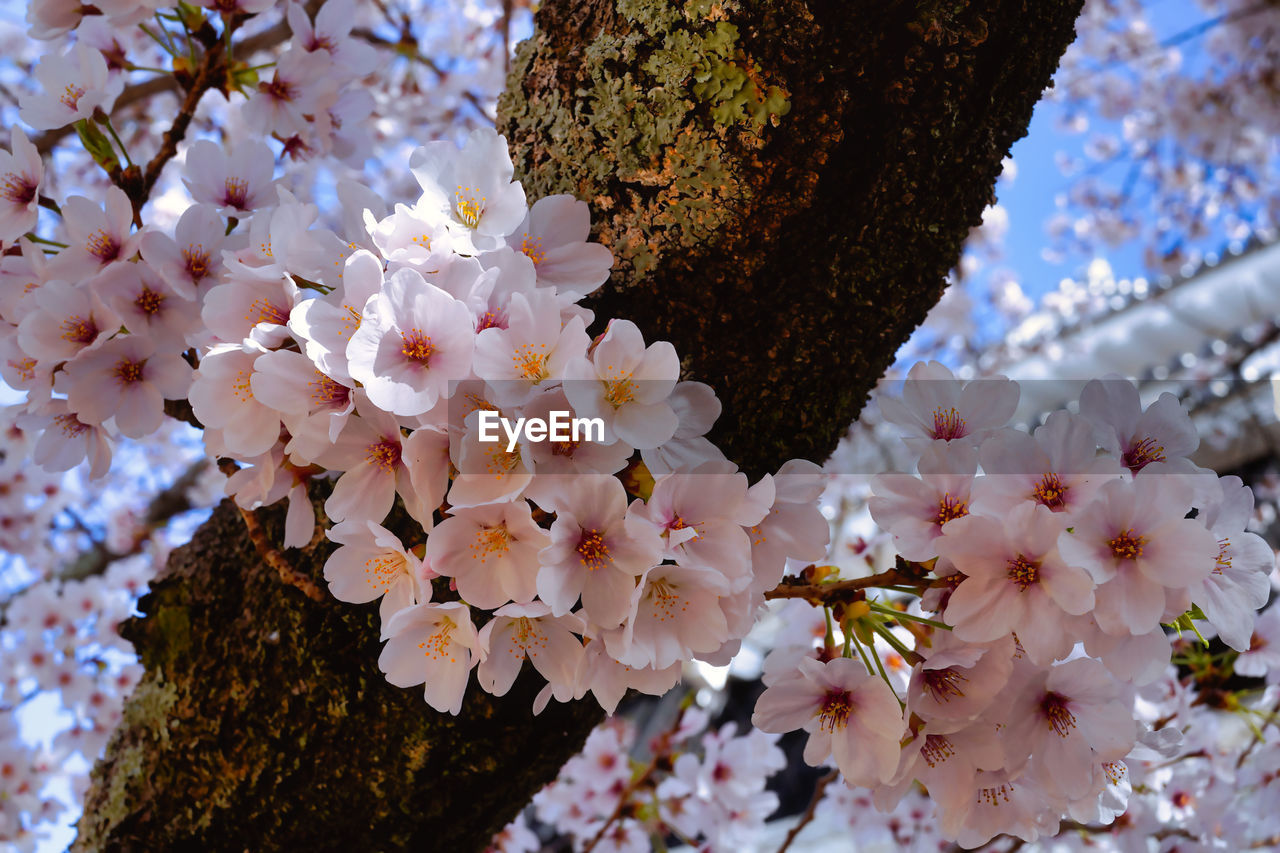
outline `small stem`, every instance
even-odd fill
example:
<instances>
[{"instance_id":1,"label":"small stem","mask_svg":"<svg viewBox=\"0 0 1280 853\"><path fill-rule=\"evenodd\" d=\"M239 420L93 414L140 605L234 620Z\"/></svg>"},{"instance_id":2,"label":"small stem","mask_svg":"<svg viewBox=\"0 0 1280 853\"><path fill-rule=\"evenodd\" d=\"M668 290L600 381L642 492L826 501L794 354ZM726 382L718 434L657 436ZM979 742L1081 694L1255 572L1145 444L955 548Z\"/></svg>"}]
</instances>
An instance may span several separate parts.
<instances>
[{"instance_id":1,"label":"small stem","mask_svg":"<svg viewBox=\"0 0 1280 853\"><path fill-rule=\"evenodd\" d=\"M940 621L930 619L899 611L893 608L886 607L875 602L869 602L870 609L874 612L900 620L907 620L927 625L946 630L952 630L952 626L946 624Z\"/></svg>"},{"instance_id":2,"label":"small stem","mask_svg":"<svg viewBox=\"0 0 1280 853\"><path fill-rule=\"evenodd\" d=\"M921 662L925 659L916 652L909 649L889 630L881 624L877 623L872 623L872 629L878 634L901 655L909 663L913 665Z\"/></svg>"},{"instance_id":3,"label":"small stem","mask_svg":"<svg viewBox=\"0 0 1280 853\"><path fill-rule=\"evenodd\" d=\"M109 116L104 113L99 122L106 128L119 149L125 160L127 165L131 167L134 165L124 144L117 133L111 121Z\"/></svg>"},{"instance_id":4,"label":"small stem","mask_svg":"<svg viewBox=\"0 0 1280 853\"><path fill-rule=\"evenodd\" d=\"M176 57L176 54L171 46L148 28L145 24L140 23L138 26L144 33L150 37L167 53L172 57Z\"/></svg>"},{"instance_id":5,"label":"small stem","mask_svg":"<svg viewBox=\"0 0 1280 853\"><path fill-rule=\"evenodd\" d=\"M853 646L856 648L863 661L869 675L876 675L875 670L861 643L851 630L846 635L847 638L851 638Z\"/></svg>"},{"instance_id":6,"label":"small stem","mask_svg":"<svg viewBox=\"0 0 1280 853\"><path fill-rule=\"evenodd\" d=\"M47 245L63 249L68 248L67 244L62 243L40 237L29 231L25 236L30 240L35 243Z\"/></svg>"},{"instance_id":7,"label":"small stem","mask_svg":"<svg viewBox=\"0 0 1280 853\"><path fill-rule=\"evenodd\" d=\"M796 837L805 826L813 821L818 804L821 800L826 787L838 777L838 770L833 770L817 781L810 803L804 813L796 824L790 829L776 853L786 853Z\"/></svg>"}]
</instances>

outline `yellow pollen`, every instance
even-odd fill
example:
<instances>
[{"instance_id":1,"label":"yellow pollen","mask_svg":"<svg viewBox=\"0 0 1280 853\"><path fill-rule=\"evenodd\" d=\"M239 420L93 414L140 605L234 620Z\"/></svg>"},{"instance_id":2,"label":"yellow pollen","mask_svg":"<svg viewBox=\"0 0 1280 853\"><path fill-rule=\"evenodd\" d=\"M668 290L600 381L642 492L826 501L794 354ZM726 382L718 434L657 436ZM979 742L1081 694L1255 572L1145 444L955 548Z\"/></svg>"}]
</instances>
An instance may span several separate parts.
<instances>
[{"instance_id":1,"label":"yellow pollen","mask_svg":"<svg viewBox=\"0 0 1280 853\"><path fill-rule=\"evenodd\" d=\"M90 235L86 242L86 250L104 263L112 261L118 257L120 246L111 235L101 228Z\"/></svg>"},{"instance_id":2,"label":"yellow pollen","mask_svg":"<svg viewBox=\"0 0 1280 853\"><path fill-rule=\"evenodd\" d=\"M0 198L20 206L27 205L35 199L37 187L36 183L30 181L24 176L14 173L6 173L0 183Z\"/></svg>"},{"instance_id":3,"label":"yellow pollen","mask_svg":"<svg viewBox=\"0 0 1280 853\"><path fill-rule=\"evenodd\" d=\"M966 501L953 496L949 493L944 493L939 500L937 513L934 520L935 524L941 526L952 520L967 516L969 512Z\"/></svg>"},{"instance_id":4,"label":"yellow pollen","mask_svg":"<svg viewBox=\"0 0 1280 853\"><path fill-rule=\"evenodd\" d=\"M88 91L84 88L70 83L65 86L64 91L59 99L62 104L71 110L78 110L78 100Z\"/></svg>"},{"instance_id":5,"label":"yellow pollen","mask_svg":"<svg viewBox=\"0 0 1280 853\"><path fill-rule=\"evenodd\" d=\"M181 251L186 270L194 281L199 281L208 275L210 262L210 256L204 249L202 244L192 244Z\"/></svg>"},{"instance_id":6,"label":"yellow pollen","mask_svg":"<svg viewBox=\"0 0 1280 853\"><path fill-rule=\"evenodd\" d=\"M1222 574L1225 569L1230 569L1232 564L1232 558L1230 554L1231 543L1228 537L1218 541L1219 547L1219 552L1216 558L1214 567L1212 571L1213 574Z\"/></svg>"},{"instance_id":7,"label":"yellow pollen","mask_svg":"<svg viewBox=\"0 0 1280 853\"><path fill-rule=\"evenodd\" d=\"M67 318L61 325L62 338L69 342L81 345L91 344L97 336L99 331L92 317L85 318L77 316Z\"/></svg>"},{"instance_id":8,"label":"yellow pollen","mask_svg":"<svg viewBox=\"0 0 1280 853\"><path fill-rule=\"evenodd\" d=\"M19 360L7 360L6 364L11 368L16 371L22 380L27 381L34 379L37 361L30 357L25 357Z\"/></svg>"},{"instance_id":9,"label":"yellow pollen","mask_svg":"<svg viewBox=\"0 0 1280 853\"><path fill-rule=\"evenodd\" d=\"M366 462L386 473L392 472L401 461L401 445L395 441L384 439L376 443L369 445L366 449Z\"/></svg>"},{"instance_id":10,"label":"yellow pollen","mask_svg":"<svg viewBox=\"0 0 1280 853\"><path fill-rule=\"evenodd\" d=\"M527 233L523 237L520 251L531 259L535 266L540 264L544 260L546 252L542 248L540 237L531 239Z\"/></svg>"},{"instance_id":11,"label":"yellow pollen","mask_svg":"<svg viewBox=\"0 0 1280 853\"><path fill-rule=\"evenodd\" d=\"M675 591L673 583L666 579L661 579L651 583L645 593L645 597L653 606L655 614L659 622L666 622L674 620L688 609L688 603Z\"/></svg>"},{"instance_id":12,"label":"yellow pollen","mask_svg":"<svg viewBox=\"0 0 1280 853\"><path fill-rule=\"evenodd\" d=\"M429 362L435 351L430 336L425 335L420 329L412 329L401 333L402 343L401 353L406 358L425 366L429 366Z\"/></svg>"},{"instance_id":13,"label":"yellow pollen","mask_svg":"<svg viewBox=\"0 0 1280 853\"><path fill-rule=\"evenodd\" d=\"M954 747L946 736L930 734L926 736L926 740L921 749L921 755L931 769L939 764L944 763L955 754Z\"/></svg>"},{"instance_id":14,"label":"yellow pollen","mask_svg":"<svg viewBox=\"0 0 1280 853\"><path fill-rule=\"evenodd\" d=\"M311 397L313 404L319 407L332 408L344 407L349 402L349 389L331 378L317 371L315 371L316 378L307 385L311 390Z\"/></svg>"},{"instance_id":15,"label":"yellow pollen","mask_svg":"<svg viewBox=\"0 0 1280 853\"><path fill-rule=\"evenodd\" d=\"M1122 455L1122 463L1134 473L1136 473L1148 464L1155 462L1164 462L1166 459L1163 446L1157 444L1156 439L1149 437L1145 437L1133 445Z\"/></svg>"},{"instance_id":16,"label":"yellow pollen","mask_svg":"<svg viewBox=\"0 0 1280 853\"><path fill-rule=\"evenodd\" d=\"M848 718L852 705L851 696L848 691L840 689L828 689L819 712L819 729L833 733L838 730L843 730L847 725Z\"/></svg>"},{"instance_id":17,"label":"yellow pollen","mask_svg":"<svg viewBox=\"0 0 1280 853\"><path fill-rule=\"evenodd\" d=\"M922 680L923 686L935 702L949 702L954 697L963 698L965 694L961 685L967 682L969 678L952 668L942 669L928 669L922 670Z\"/></svg>"},{"instance_id":18,"label":"yellow pollen","mask_svg":"<svg viewBox=\"0 0 1280 853\"><path fill-rule=\"evenodd\" d=\"M469 227L473 228L477 226L485 208L486 198L479 195L479 191L475 188L458 185L455 192L455 210L459 219Z\"/></svg>"},{"instance_id":19,"label":"yellow pollen","mask_svg":"<svg viewBox=\"0 0 1280 853\"><path fill-rule=\"evenodd\" d=\"M1039 564L1028 560L1021 554L1007 563L1007 577L1018 587L1020 591L1024 591L1038 580L1038 572Z\"/></svg>"},{"instance_id":20,"label":"yellow pollen","mask_svg":"<svg viewBox=\"0 0 1280 853\"><path fill-rule=\"evenodd\" d=\"M279 325L285 325L288 321L288 313L265 298L259 296L249 307L249 311L245 319L255 324L264 323Z\"/></svg>"},{"instance_id":21,"label":"yellow pollen","mask_svg":"<svg viewBox=\"0 0 1280 853\"><path fill-rule=\"evenodd\" d=\"M443 660L447 658L450 663L455 663L456 659L450 648L452 644L450 636L456 625L449 617L442 617L437 630L425 641L419 644L419 648L424 650L424 656L433 660Z\"/></svg>"},{"instance_id":22,"label":"yellow pollen","mask_svg":"<svg viewBox=\"0 0 1280 853\"><path fill-rule=\"evenodd\" d=\"M477 333L489 328L503 328L500 313L494 310L487 311L478 318L476 330Z\"/></svg>"},{"instance_id":23,"label":"yellow pollen","mask_svg":"<svg viewBox=\"0 0 1280 853\"><path fill-rule=\"evenodd\" d=\"M1076 720L1068 706L1068 700L1064 697L1053 692L1048 692L1041 702L1040 708L1051 730L1060 737L1065 738L1076 725Z\"/></svg>"},{"instance_id":24,"label":"yellow pollen","mask_svg":"<svg viewBox=\"0 0 1280 853\"><path fill-rule=\"evenodd\" d=\"M235 177L227 177L224 181L224 191L222 201L223 206L234 207L241 210L245 209L247 198L247 179Z\"/></svg>"},{"instance_id":25,"label":"yellow pollen","mask_svg":"<svg viewBox=\"0 0 1280 853\"><path fill-rule=\"evenodd\" d=\"M572 440L564 441L551 442L551 451L553 456L572 458L578 447L582 444L581 440Z\"/></svg>"},{"instance_id":26,"label":"yellow pollen","mask_svg":"<svg viewBox=\"0 0 1280 853\"><path fill-rule=\"evenodd\" d=\"M984 802L992 806L997 806L1010 801L1009 792L1013 790L1014 786L1006 782L998 787L989 787L981 789L979 796L979 802Z\"/></svg>"},{"instance_id":27,"label":"yellow pollen","mask_svg":"<svg viewBox=\"0 0 1280 853\"><path fill-rule=\"evenodd\" d=\"M516 620L512 639L513 643L508 652L519 657L526 653L530 658L536 658L541 651L545 651L547 644L547 637L537 626L536 621L522 616Z\"/></svg>"},{"instance_id":28,"label":"yellow pollen","mask_svg":"<svg viewBox=\"0 0 1280 853\"><path fill-rule=\"evenodd\" d=\"M113 370L114 375L124 384L133 384L142 381L143 377L146 360L132 360L127 358L117 362Z\"/></svg>"},{"instance_id":29,"label":"yellow pollen","mask_svg":"<svg viewBox=\"0 0 1280 853\"><path fill-rule=\"evenodd\" d=\"M966 423L955 408L944 409L940 406L933 412L933 439L950 440L962 437L966 434Z\"/></svg>"},{"instance_id":30,"label":"yellow pollen","mask_svg":"<svg viewBox=\"0 0 1280 853\"><path fill-rule=\"evenodd\" d=\"M634 400L636 387L629 375L610 380L604 380L606 400L616 409Z\"/></svg>"},{"instance_id":31,"label":"yellow pollen","mask_svg":"<svg viewBox=\"0 0 1280 853\"><path fill-rule=\"evenodd\" d=\"M603 537L603 533L595 529L587 530L583 529L576 550L579 555L579 561L583 566L592 571L601 568L612 561L609 548Z\"/></svg>"},{"instance_id":32,"label":"yellow pollen","mask_svg":"<svg viewBox=\"0 0 1280 853\"><path fill-rule=\"evenodd\" d=\"M1033 499L1039 503L1055 511L1066 507L1066 494L1069 487L1063 484L1057 474L1052 472L1044 474L1033 490Z\"/></svg>"},{"instance_id":33,"label":"yellow pollen","mask_svg":"<svg viewBox=\"0 0 1280 853\"><path fill-rule=\"evenodd\" d=\"M493 527L482 527L476 533L476 540L470 547L473 559L477 559L483 564L494 552L504 556L510 549L510 532L504 523Z\"/></svg>"},{"instance_id":34,"label":"yellow pollen","mask_svg":"<svg viewBox=\"0 0 1280 853\"><path fill-rule=\"evenodd\" d=\"M1104 772L1111 785L1118 785L1127 775L1127 766L1121 761L1109 761L1102 764Z\"/></svg>"},{"instance_id":35,"label":"yellow pollen","mask_svg":"<svg viewBox=\"0 0 1280 853\"><path fill-rule=\"evenodd\" d=\"M1107 542L1113 554L1117 559L1135 560L1143 554L1143 549L1148 540L1144 536L1135 535L1133 529L1126 529Z\"/></svg>"},{"instance_id":36,"label":"yellow pollen","mask_svg":"<svg viewBox=\"0 0 1280 853\"><path fill-rule=\"evenodd\" d=\"M166 298L164 294L155 292L145 285L134 301L135 306L143 313L149 316L153 316L160 311Z\"/></svg>"},{"instance_id":37,"label":"yellow pollen","mask_svg":"<svg viewBox=\"0 0 1280 853\"><path fill-rule=\"evenodd\" d=\"M251 388L251 371L239 370L232 384L233 394L238 401L245 402L254 398Z\"/></svg>"},{"instance_id":38,"label":"yellow pollen","mask_svg":"<svg viewBox=\"0 0 1280 853\"><path fill-rule=\"evenodd\" d=\"M63 414L55 417L53 422L68 436L75 436L90 428L87 425L81 422L75 414Z\"/></svg>"},{"instance_id":39,"label":"yellow pollen","mask_svg":"<svg viewBox=\"0 0 1280 853\"><path fill-rule=\"evenodd\" d=\"M366 581L382 594L386 593L399 579L405 572L405 561L402 556L394 552L389 552L370 557L365 563L365 571Z\"/></svg>"},{"instance_id":40,"label":"yellow pollen","mask_svg":"<svg viewBox=\"0 0 1280 853\"><path fill-rule=\"evenodd\" d=\"M533 384L537 384L549 377L547 366L549 355L546 351L546 345L523 344L514 349L512 359L520 376Z\"/></svg>"}]
</instances>

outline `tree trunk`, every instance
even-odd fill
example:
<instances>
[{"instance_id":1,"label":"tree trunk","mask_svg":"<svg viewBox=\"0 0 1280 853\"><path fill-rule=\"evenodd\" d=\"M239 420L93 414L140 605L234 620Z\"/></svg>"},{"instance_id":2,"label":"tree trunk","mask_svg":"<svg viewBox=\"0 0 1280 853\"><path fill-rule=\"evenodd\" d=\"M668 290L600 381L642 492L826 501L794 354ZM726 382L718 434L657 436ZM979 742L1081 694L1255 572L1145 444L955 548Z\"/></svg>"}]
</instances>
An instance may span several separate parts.
<instances>
[{"instance_id":1,"label":"tree trunk","mask_svg":"<svg viewBox=\"0 0 1280 853\"><path fill-rule=\"evenodd\" d=\"M796 456L820 461L829 454L902 342L937 300L969 228L979 222L1009 145L1024 133L1034 105L1070 39L1082 0L689 0L681 5L637 0L546 0L537 14L535 36L519 48L499 117L530 199L567 191L591 204L596 235L618 258L613 278L590 302L600 316L634 319L649 340L670 339L682 355L685 375L712 384L725 406L713 437L753 478ZM479 850L579 746L601 714L588 700L530 715L537 680L523 674L509 696L495 700L471 685L461 717L436 714L412 691L388 686L378 671L377 608L311 600L264 565L235 509L224 503L188 546L178 550L127 630L148 670L93 777L76 850ZM297 571L318 580L328 547L284 553ZM270 541L281 539L279 512L263 512Z\"/></svg>"}]
</instances>

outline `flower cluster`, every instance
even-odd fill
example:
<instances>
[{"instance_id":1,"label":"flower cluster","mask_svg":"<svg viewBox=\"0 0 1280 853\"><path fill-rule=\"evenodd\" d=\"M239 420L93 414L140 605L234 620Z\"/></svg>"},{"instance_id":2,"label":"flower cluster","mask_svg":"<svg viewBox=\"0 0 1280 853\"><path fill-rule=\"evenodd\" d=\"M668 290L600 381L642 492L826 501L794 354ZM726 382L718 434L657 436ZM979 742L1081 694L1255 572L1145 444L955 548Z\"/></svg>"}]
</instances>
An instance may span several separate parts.
<instances>
[{"instance_id":1,"label":"flower cluster","mask_svg":"<svg viewBox=\"0 0 1280 853\"><path fill-rule=\"evenodd\" d=\"M1170 663L1171 641L1163 626L1201 620L1237 653L1249 651L1256 609L1266 603L1275 553L1246 527L1252 517L1253 495L1236 477L1220 478L1188 461L1199 440L1176 399L1166 394L1144 410L1132 385L1118 378L1091 381L1082 391L1079 414L1056 411L1030 435L1007 427L1019 399L1016 383L1000 379L962 383L936 361L912 368L900 399L881 399L881 408L918 461L918 474L881 474L872 481L871 515L891 537L904 567L864 584L829 578L799 590L812 600L827 601L844 637L845 655L836 652L833 633L821 649L804 644L776 649L765 666L766 686L752 721L767 732L809 731L806 760L815 765L833 760L848 784L872 788L877 807L892 809L915 780L925 785L937 807L942 835L974 847L1003 832L1028 840L1056 832L1060 816L1106 823L1122 811L1129 763L1145 749L1168 749L1170 731L1149 732L1135 716L1135 690L1160 678ZM918 607L866 600L864 586L919 592ZM907 684L885 673L875 639L912 665Z\"/></svg>"},{"instance_id":2,"label":"flower cluster","mask_svg":"<svg viewBox=\"0 0 1280 853\"><path fill-rule=\"evenodd\" d=\"M739 735L731 722L715 730L707 730L708 714L692 706L679 714L670 728L648 740L646 761L631 757L638 749L636 729L615 717L591 733L581 753L565 763L556 780L534 796L533 811L540 823L575 841L575 849L643 853L657 847L653 840L675 837L702 850L754 850L766 817L778 807L777 794L764 790L767 777L785 767L785 758L776 737L753 729ZM521 817L494 840L493 849L508 853L539 850L539 843Z\"/></svg>"},{"instance_id":3,"label":"flower cluster","mask_svg":"<svg viewBox=\"0 0 1280 853\"><path fill-rule=\"evenodd\" d=\"M823 554L828 529L815 504L823 483L816 466L794 462L754 485L704 437L720 410L709 387L679 380L679 357L668 342L646 343L635 324L615 319L594 340L585 332L594 315L577 303L607 279L612 255L588 239L587 206L563 195L527 205L501 136L476 130L461 150L448 141L424 145L410 159L421 197L391 210L353 184L338 189L351 215L342 235L316 225L318 210L271 183L270 151L259 143L227 155L210 141L189 150L187 184L195 200L170 233L132 230L129 202L113 188L104 210L76 197L63 206L73 244L50 260L24 242L22 269L37 280L8 313L10 343L27 362L28 411L44 420L45 462L57 470L88 458L99 472L108 464L113 437L145 438L162 423L165 400L188 399L210 455L241 461L227 488L246 509L290 497L285 546L310 543L316 523L305 484L326 472L337 477L324 508L337 549L324 567L332 594L353 604L381 600L385 648L380 664L392 684L422 684L432 707L458 713L472 668L482 688L499 696L509 689L526 658L548 683L537 705L593 694L610 711L627 688L663 692L689 657L726 662L789 558L816 559ZM590 422L584 435L540 436L527 431L487 442L485 421L544 422L555 414ZM398 504L413 523L383 527Z\"/></svg>"}]
</instances>

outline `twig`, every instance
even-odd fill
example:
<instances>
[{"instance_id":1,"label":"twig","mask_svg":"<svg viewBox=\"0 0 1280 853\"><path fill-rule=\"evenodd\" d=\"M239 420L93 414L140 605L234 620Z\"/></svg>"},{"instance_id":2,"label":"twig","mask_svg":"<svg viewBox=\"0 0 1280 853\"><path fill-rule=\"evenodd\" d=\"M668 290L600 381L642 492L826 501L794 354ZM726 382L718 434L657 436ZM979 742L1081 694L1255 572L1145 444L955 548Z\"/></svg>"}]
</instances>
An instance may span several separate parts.
<instances>
[{"instance_id":1,"label":"twig","mask_svg":"<svg viewBox=\"0 0 1280 853\"><path fill-rule=\"evenodd\" d=\"M904 573L897 569L891 569L884 572L866 577L828 583L810 584L785 581L773 589L765 592L764 597L770 599L802 598L817 603L853 600L859 598L862 591L868 588L902 584L911 585L920 583L919 577Z\"/></svg>"},{"instance_id":2,"label":"twig","mask_svg":"<svg viewBox=\"0 0 1280 853\"><path fill-rule=\"evenodd\" d=\"M115 101L110 115L115 116L131 105L147 100L160 93L170 91L178 92L182 89L173 74L163 74L126 87ZM247 38L235 45L238 56L247 58L255 52L272 48L288 39L292 34L286 22L282 21L268 29ZM63 127L50 130L36 136L32 141L42 154L46 154L74 129L72 124Z\"/></svg>"},{"instance_id":3,"label":"twig","mask_svg":"<svg viewBox=\"0 0 1280 853\"><path fill-rule=\"evenodd\" d=\"M282 581L300 590L310 598L317 602L325 600L326 594L313 580L295 569L284 556L269 540L255 510L246 510L236 505L245 524L248 535L263 561L270 567L276 570Z\"/></svg>"},{"instance_id":4,"label":"twig","mask_svg":"<svg viewBox=\"0 0 1280 853\"><path fill-rule=\"evenodd\" d=\"M789 830L777 852L778 853L785 853L803 828L813 821L817 806L821 799L826 787L838 777L838 770L833 770L817 781L812 797L805 811L797 823Z\"/></svg>"}]
</instances>

